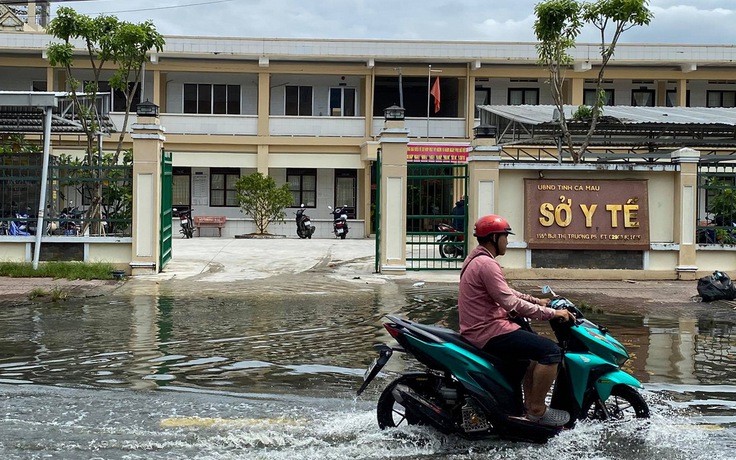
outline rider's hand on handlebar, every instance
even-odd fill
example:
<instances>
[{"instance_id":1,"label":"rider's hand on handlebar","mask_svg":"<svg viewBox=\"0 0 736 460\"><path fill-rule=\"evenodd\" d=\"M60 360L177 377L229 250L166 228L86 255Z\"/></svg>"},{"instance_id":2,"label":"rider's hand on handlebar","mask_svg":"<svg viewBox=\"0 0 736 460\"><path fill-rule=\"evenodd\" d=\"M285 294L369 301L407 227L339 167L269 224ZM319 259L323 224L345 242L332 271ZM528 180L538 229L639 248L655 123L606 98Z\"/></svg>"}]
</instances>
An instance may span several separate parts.
<instances>
[{"instance_id":1,"label":"rider's hand on handlebar","mask_svg":"<svg viewBox=\"0 0 736 460\"><path fill-rule=\"evenodd\" d=\"M555 319L558 319L562 322L574 322L576 319L575 315L571 312L566 309L563 309L559 310L555 310Z\"/></svg>"}]
</instances>

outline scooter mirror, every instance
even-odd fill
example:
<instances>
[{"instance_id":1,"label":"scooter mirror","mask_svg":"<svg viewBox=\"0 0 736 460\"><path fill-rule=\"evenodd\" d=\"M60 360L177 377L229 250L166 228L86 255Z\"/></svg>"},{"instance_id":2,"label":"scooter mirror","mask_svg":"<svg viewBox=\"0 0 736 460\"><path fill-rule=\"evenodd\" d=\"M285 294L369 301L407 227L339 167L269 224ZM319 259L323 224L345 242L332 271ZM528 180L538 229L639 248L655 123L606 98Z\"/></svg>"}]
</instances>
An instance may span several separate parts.
<instances>
[{"instance_id":1,"label":"scooter mirror","mask_svg":"<svg viewBox=\"0 0 736 460\"><path fill-rule=\"evenodd\" d=\"M329 205L327 206L329 210L330 210L334 209Z\"/></svg>"},{"instance_id":2,"label":"scooter mirror","mask_svg":"<svg viewBox=\"0 0 736 460\"><path fill-rule=\"evenodd\" d=\"M544 294L550 294L554 297L556 297L556 295L549 285L546 285L541 287L541 292Z\"/></svg>"}]
</instances>

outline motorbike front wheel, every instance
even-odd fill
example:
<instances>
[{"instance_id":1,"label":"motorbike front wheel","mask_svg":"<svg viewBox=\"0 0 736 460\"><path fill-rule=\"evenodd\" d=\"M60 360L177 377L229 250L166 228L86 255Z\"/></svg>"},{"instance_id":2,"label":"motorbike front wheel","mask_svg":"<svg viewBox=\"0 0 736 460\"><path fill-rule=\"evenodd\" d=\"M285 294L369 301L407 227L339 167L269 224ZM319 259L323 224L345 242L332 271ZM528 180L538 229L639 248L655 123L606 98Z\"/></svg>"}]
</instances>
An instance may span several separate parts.
<instances>
[{"instance_id":1,"label":"motorbike front wheel","mask_svg":"<svg viewBox=\"0 0 736 460\"><path fill-rule=\"evenodd\" d=\"M606 411L603 410L599 401L592 403L585 408L582 413L584 418L595 420L615 420L619 421L637 418L650 418L649 407L637 390L627 385L617 385L612 390L611 396L604 403Z\"/></svg>"}]
</instances>

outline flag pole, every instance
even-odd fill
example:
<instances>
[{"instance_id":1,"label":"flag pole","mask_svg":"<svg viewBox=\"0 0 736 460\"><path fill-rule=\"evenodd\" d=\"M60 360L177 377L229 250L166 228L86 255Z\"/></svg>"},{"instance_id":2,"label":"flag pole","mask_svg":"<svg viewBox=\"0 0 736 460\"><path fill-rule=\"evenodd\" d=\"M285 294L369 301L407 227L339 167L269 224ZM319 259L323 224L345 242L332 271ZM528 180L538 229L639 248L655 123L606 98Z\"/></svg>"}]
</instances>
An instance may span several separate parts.
<instances>
[{"instance_id":1,"label":"flag pole","mask_svg":"<svg viewBox=\"0 0 736 460\"><path fill-rule=\"evenodd\" d=\"M429 130L430 108L430 104L431 82L431 65L432 64L428 65L428 75L427 104L427 112L426 133L426 137L427 143L429 140Z\"/></svg>"}]
</instances>

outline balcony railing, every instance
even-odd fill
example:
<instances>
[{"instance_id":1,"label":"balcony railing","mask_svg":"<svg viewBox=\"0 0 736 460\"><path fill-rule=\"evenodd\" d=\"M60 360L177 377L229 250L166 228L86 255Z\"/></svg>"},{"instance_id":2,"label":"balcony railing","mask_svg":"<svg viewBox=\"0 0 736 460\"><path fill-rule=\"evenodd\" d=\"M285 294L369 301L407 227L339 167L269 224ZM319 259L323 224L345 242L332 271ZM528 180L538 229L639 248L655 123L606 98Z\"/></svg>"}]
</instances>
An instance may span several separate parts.
<instances>
[{"instance_id":1,"label":"balcony railing","mask_svg":"<svg viewBox=\"0 0 736 460\"><path fill-rule=\"evenodd\" d=\"M160 123L165 129L167 134L219 135L257 135L257 115L213 115L164 113L160 115ZM124 113L113 113L111 118L117 127L121 128L124 117ZM128 123L128 131L130 131L131 124L135 122L136 115L132 113Z\"/></svg>"},{"instance_id":2,"label":"balcony railing","mask_svg":"<svg viewBox=\"0 0 736 460\"><path fill-rule=\"evenodd\" d=\"M290 116L269 116L269 135L274 136L346 137L366 137L364 117ZM163 113L160 117L161 124L168 134L216 135L257 135L258 115L227 115ZM433 138L466 139L465 119L455 118L431 118L427 124L427 118L406 118L405 123L411 138ZM372 124L372 136L378 136L384 126L384 119L376 117ZM123 113L114 113L109 116L117 127L122 127ZM129 120L128 127L136 121L134 113Z\"/></svg>"},{"instance_id":3,"label":"balcony railing","mask_svg":"<svg viewBox=\"0 0 736 460\"><path fill-rule=\"evenodd\" d=\"M269 122L270 126L269 133L273 136L308 136L331 137L365 137L365 117L344 117L304 116L300 117L294 116L269 116Z\"/></svg>"},{"instance_id":4,"label":"balcony railing","mask_svg":"<svg viewBox=\"0 0 736 460\"><path fill-rule=\"evenodd\" d=\"M409 131L409 137L414 138L457 138L466 139L465 128L465 119L457 118L430 118L428 123L427 118L406 117L405 122L405 126ZM375 118L373 121L373 136L378 136L385 125L383 118Z\"/></svg>"}]
</instances>

